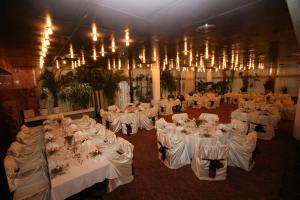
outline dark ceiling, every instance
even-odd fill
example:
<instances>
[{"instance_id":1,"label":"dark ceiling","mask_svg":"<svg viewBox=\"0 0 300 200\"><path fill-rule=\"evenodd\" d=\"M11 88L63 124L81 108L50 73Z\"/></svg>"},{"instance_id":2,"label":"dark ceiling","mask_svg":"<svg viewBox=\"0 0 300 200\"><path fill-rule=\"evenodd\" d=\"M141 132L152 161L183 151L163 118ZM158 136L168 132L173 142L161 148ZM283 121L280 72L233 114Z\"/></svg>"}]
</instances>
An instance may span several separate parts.
<instances>
[{"instance_id":1,"label":"dark ceiling","mask_svg":"<svg viewBox=\"0 0 300 200\"><path fill-rule=\"evenodd\" d=\"M88 53L91 51L92 41L90 36L92 20L96 21L99 30L108 44L111 33L117 36L117 45L124 36L124 28L129 27L131 32L131 36L136 44L140 44L151 39L152 35L156 35L161 44L167 44L171 51L178 41L182 41L184 35L188 35L193 41L193 46L197 46L201 43L204 36L195 30L197 27L207 23L216 25L214 32L204 35L211 38L212 43L217 50L238 42L243 49L254 49L259 53L268 53L271 44L277 44L280 48L279 52L281 56L288 56L299 49L297 44L286 2L282 0L121 0L21 0L1 0L0 20L1 24L0 39L0 56L4 57L16 66L37 66L39 55L41 27L45 20L45 15L50 13L54 27L54 33L47 59L51 65L56 56L64 56L68 51L70 41L73 45L76 54L81 48Z\"/></svg>"}]
</instances>

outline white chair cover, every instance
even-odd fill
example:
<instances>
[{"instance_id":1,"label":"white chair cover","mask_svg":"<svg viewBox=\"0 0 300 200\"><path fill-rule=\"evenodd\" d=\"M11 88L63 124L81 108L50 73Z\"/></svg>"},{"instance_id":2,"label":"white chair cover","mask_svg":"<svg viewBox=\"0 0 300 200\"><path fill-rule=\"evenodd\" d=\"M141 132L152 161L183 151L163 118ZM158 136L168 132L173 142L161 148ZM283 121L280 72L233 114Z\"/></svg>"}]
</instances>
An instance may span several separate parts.
<instances>
[{"instance_id":1,"label":"white chair cover","mask_svg":"<svg viewBox=\"0 0 300 200\"><path fill-rule=\"evenodd\" d=\"M214 145L216 146L199 145L197 144L195 148L194 158L191 165L192 169L197 177L201 180L212 180L210 181L224 180L226 179L227 169L228 147L225 145Z\"/></svg>"},{"instance_id":2,"label":"white chair cover","mask_svg":"<svg viewBox=\"0 0 300 200\"><path fill-rule=\"evenodd\" d=\"M116 138L119 142L119 149L114 153L109 156L108 155L108 159L111 163L112 164L110 168L110 177L117 177L119 178L109 179L108 182L108 188L109 192L110 192L117 188L118 186L126 184L132 181L134 178L132 174L132 166L133 152L134 146L123 138Z\"/></svg>"},{"instance_id":3,"label":"white chair cover","mask_svg":"<svg viewBox=\"0 0 300 200\"><path fill-rule=\"evenodd\" d=\"M103 125L106 126L106 117L107 119L106 112L103 110L105 109L100 109L100 113L101 119Z\"/></svg>"},{"instance_id":4,"label":"white chair cover","mask_svg":"<svg viewBox=\"0 0 300 200\"><path fill-rule=\"evenodd\" d=\"M254 162L252 158L252 153L255 149L256 148L257 136L256 131L252 132L247 135L243 135L233 132L230 135L230 137L228 141L229 154L228 161L228 165L230 166L239 167L247 171L249 171L253 168L254 164Z\"/></svg>"},{"instance_id":5,"label":"white chair cover","mask_svg":"<svg viewBox=\"0 0 300 200\"><path fill-rule=\"evenodd\" d=\"M235 119L231 119L231 126L232 128L237 130L240 134L246 135L248 132L249 127L247 122L245 122Z\"/></svg>"},{"instance_id":6,"label":"white chair cover","mask_svg":"<svg viewBox=\"0 0 300 200\"><path fill-rule=\"evenodd\" d=\"M110 105L112 106L108 106L108 111L115 111L119 108L115 105Z\"/></svg>"},{"instance_id":7,"label":"white chair cover","mask_svg":"<svg viewBox=\"0 0 300 200\"><path fill-rule=\"evenodd\" d=\"M135 113L126 113L128 114L123 114L120 118L121 123L122 127L122 132L125 134L133 134L137 133L138 129L139 126L137 117ZM131 130L131 131L129 129L129 125ZM132 133L128 133L130 132L131 132Z\"/></svg>"},{"instance_id":8,"label":"white chair cover","mask_svg":"<svg viewBox=\"0 0 300 200\"><path fill-rule=\"evenodd\" d=\"M183 122L189 119L188 116L188 114L186 113L182 113L178 114L173 114L172 117L172 121L176 123Z\"/></svg>"},{"instance_id":9,"label":"white chair cover","mask_svg":"<svg viewBox=\"0 0 300 200\"><path fill-rule=\"evenodd\" d=\"M161 131L157 131L157 135L159 154L158 153L159 160L161 160L168 168L173 169L177 169L188 164L190 164L190 161L187 148L186 145L185 140L182 134L167 134Z\"/></svg>"},{"instance_id":10,"label":"white chair cover","mask_svg":"<svg viewBox=\"0 0 300 200\"><path fill-rule=\"evenodd\" d=\"M139 114L139 121L140 127L141 129L145 128L147 130L151 130L155 127L153 127L152 119L148 118L146 114L147 113L141 112Z\"/></svg>"},{"instance_id":11,"label":"white chair cover","mask_svg":"<svg viewBox=\"0 0 300 200\"><path fill-rule=\"evenodd\" d=\"M198 119L203 120L209 122L218 122L219 120L219 119L218 115L214 114L206 113L201 113L201 114Z\"/></svg>"}]
</instances>

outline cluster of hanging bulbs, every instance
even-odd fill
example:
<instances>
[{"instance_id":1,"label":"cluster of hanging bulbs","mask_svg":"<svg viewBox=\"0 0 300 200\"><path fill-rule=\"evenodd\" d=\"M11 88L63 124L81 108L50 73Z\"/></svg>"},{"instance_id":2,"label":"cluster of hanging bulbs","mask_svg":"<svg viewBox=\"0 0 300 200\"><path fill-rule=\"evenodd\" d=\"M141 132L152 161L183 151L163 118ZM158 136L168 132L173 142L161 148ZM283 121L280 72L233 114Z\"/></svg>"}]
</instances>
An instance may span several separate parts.
<instances>
[{"instance_id":1,"label":"cluster of hanging bulbs","mask_svg":"<svg viewBox=\"0 0 300 200\"><path fill-rule=\"evenodd\" d=\"M43 28L41 40L40 58L39 62L40 64L40 68L42 69L44 65L44 61L46 56L47 56L48 49L50 45L50 37L53 33L53 31L51 19L49 15L47 15L46 19L46 23L44 28Z\"/></svg>"}]
</instances>

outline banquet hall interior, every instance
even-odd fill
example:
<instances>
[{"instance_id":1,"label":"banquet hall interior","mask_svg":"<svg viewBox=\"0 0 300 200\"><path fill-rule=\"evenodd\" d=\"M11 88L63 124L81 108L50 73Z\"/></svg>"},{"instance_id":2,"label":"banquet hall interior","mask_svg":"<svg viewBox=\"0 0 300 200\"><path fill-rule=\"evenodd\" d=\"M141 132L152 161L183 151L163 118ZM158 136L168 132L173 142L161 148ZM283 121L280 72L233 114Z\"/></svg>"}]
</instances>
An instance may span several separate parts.
<instances>
[{"instance_id":1,"label":"banquet hall interior","mask_svg":"<svg viewBox=\"0 0 300 200\"><path fill-rule=\"evenodd\" d=\"M0 199L68 200L87 199L107 200L130 199L159 200L222 199L300 199L300 33L300 0L90 0L0 0L0 134L1 176Z\"/></svg>"}]
</instances>

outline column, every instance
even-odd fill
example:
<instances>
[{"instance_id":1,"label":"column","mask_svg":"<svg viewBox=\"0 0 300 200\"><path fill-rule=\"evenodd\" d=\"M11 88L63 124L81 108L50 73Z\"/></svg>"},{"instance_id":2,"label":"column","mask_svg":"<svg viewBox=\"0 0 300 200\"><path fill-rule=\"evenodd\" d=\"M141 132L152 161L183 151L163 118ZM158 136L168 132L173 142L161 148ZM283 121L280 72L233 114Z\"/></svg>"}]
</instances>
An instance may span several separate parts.
<instances>
[{"instance_id":1,"label":"column","mask_svg":"<svg viewBox=\"0 0 300 200\"><path fill-rule=\"evenodd\" d=\"M152 104L158 104L160 100L160 66L159 59L160 61L159 51L157 43L157 41L153 41L153 51L155 51L155 58L154 58L156 62L153 64L152 65L152 93L153 95Z\"/></svg>"},{"instance_id":2,"label":"column","mask_svg":"<svg viewBox=\"0 0 300 200\"><path fill-rule=\"evenodd\" d=\"M300 123L296 123L296 122L300 122L300 89L299 87L298 96L298 100L296 110L296 112L294 124L294 128L293 135L295 139L300 140Z\"/></svg>"},{"instance_id":3,"label":"column","mask_svg":"<svg viewBox=\"0 0 300 200\"><path fill-rule=\"evenodd\" d=\"M212 82L212 69L207 69L207 82Z\"/></svg>"}]
</instances>

